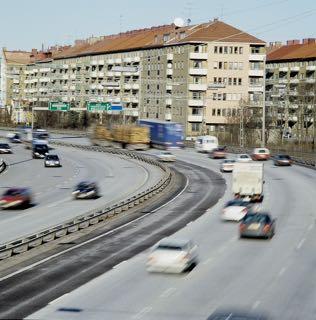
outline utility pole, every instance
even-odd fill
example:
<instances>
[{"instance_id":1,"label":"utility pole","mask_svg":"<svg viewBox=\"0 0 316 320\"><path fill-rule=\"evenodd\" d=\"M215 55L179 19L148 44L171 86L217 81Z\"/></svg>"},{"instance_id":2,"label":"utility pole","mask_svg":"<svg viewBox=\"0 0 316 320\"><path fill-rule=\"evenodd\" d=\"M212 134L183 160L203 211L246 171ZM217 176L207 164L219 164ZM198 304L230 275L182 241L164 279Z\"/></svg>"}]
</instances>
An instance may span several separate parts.
<instances>
[{"instance_id":1,"label":"utility pole","mask_svg":"<svg viewBox=\"0 0 316 320\"><path fill-rule=\"evenodd\" d=\"M266 58L264 58L263 65L263 92L262 105L263 103L262 110L262 136L261 147L265 147L265 130L266 132L265 123L266 119L265 118L266 109L265 104L265 87L266 77L265 70L266 62Z\"/></svg>"}]
</instances>

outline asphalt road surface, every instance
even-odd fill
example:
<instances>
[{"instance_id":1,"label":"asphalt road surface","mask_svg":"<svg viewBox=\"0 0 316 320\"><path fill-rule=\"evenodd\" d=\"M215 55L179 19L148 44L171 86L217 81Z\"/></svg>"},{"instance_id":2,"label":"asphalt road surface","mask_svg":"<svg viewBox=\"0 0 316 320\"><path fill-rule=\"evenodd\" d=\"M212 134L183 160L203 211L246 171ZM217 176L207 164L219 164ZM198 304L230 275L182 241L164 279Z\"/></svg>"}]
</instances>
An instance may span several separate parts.
<instances>
[{"instance_id":1,"label":"asphalt road surface","mask_svg":"<svg viewBox=\"0 0 316 320\"><path fill-rule=\"evenodd\" d=\"M107 205L113 204L145 190L153 185L160 179L162 172L159 168L148 164L142 163L119 156L96 152L89 152L71 148L57 147L50 152L60 155L62 168L45 168L42 160L32 159L30 150L26 150L22 145L12 145L14 153L9 155L1 155L10 165L6 171L0 175L0 193L4 192L9 187L30 187L33 193L33 206L23 210L0 210L0 243L16 239L21 236L27 235L58 224L91 210ZM101 198L94 200L73 200L71 193L75 185L82 180L89 180L96 181L100 188Z\"/></svg>"},{"instance_id":2,"label":"asphalt road surface","mask_svg":"<svg viewBox=\"0 0 316 320\"><path fill-rule=\"evenodd\" d=\"M265 163L265 197L261 209L270 211L277 220L276 236L271 240L239 240L238 235L238 225L234 223L223 223L220 218L221 210L225 202L231 199L231 174L224 174L227 184L227 190L223 198L205 214L176 233L178 237L191 239L199 246L200 262L191 272L181 275L149 274L144 270L148 251L144 251L113 269L73 291L64 291L65 294L52 301L44 308L30 315L27 319L109 319L113 320L136 319L156 320L193 319L205 319L210 315L220 309L231 310L237 309L258 314L269 314L271 319L294 320L300 319L309 320L316 320L316 282L315 271L316 259L315 248L316 238L315 227L316 171L301 167L275 167L271 161ZM175 152L180 160L218 171L218 161L209 159L205 155L197 154L193 149ZM202 195L201 190L207 190L210 186L201 181L202 189L194 191L194 201L198 202ZM175 209L182 205L182 201L172 203ZM191 199L191 212L195 210ZM192 165L192 173L196 170Z\"/></svg>"}]
</instances>

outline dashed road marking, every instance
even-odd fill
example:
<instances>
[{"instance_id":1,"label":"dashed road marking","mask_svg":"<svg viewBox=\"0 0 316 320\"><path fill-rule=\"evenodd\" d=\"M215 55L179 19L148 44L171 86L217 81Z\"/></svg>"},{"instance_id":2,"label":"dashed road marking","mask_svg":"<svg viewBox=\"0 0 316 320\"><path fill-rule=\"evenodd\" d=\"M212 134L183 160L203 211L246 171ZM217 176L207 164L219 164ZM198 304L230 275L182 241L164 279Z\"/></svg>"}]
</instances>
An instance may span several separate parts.
<instances>
[{"instance_id":1,"label":"dashed road marking","mask_svg":"<svg viewBox=\"0 0 316 320\"><path fill-rule=\"evenodd\" d=\"M140 319L146 314L152 310L152 307L148 307L150 306L143 308L141 311L131 318L134 319Z\"/></svg>"},{"instance_id":2,"label":"dashed road marking","mask_svg":"<svg viewBox=\"0 0 316 320\"><path fill-rule=\"evenodd\" d=\"M304 237L299 243L297 246L297 249L300 249L304 243L306 239Z\"/></svg>"},{"instance_id":3,"label":"dashed road marking","mask_svg":"<svg viewBox=\"0 0 316 320\"><path fill-rule=\"evenodd\" d=\"M284 267L279 271L278 275L281 276L283 275L287 268L285 267Z\"/></svg>"},{"instance_id":4,"label":"dashed road marking","mask_svg":"<svg viewBox=\"0 0 316 320\"><path fill-rule=\"evenodd\" d=\"M262 303L258 300L253 304L252 309L255 309Z\"/></svg>"},{"instance_id":5,"label":"dashed road marking","mask_svg":"<svg viewBox=\"0 0 316 320\"><path fill-rule=\"evenodd\" d=\"M168 289L163 292L160 296L162 298L166 298L171 296L176 290L176 288L172 287Z\"/></svg>"}]
</instances>

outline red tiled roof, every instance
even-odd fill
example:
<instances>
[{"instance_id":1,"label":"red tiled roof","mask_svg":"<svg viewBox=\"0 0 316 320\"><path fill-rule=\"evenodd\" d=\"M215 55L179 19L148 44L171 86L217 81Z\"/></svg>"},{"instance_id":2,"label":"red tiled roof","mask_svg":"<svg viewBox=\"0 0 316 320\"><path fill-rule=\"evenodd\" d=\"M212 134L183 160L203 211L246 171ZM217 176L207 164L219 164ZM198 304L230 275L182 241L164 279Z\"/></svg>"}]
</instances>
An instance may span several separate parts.
<instances>
[{"instance_id":1,"label":"red tiled roof","mask_svg":"<svg viewBox=\"0 0 316 320\"><path fill-rule=\"evenodd\" d=\"M278 49L273 51L267 55L267 62L271 61L290 60L297 60L297 59L301 60L305 59L316 58L316 43L308 43L304 44L295 44L282 46L282 47Z\"/></svg>"},{"instance_id":2,"label":"red tiled roof","mask_svg":"<svg viewBox=\"0 0 316 320\"><path fill-rule=\"evenodd\" d=\"M18 64L28 64L31 60L30 55L31 57L31 53L30 52L22 51L11 51L3 50L4 56L6 60L7 63Z\"/></svg>"},{"instance_id":3,"label":"red tiled roof","mask_svg":"<svg viewBox=\"0 0 316 320\"><path fill-rule=\"evenodd\" d=\"M153 47L184 43L188 42L213 41L233 42L256 43L264 44L265 42L252 36L221 21L216 21L197 25L178 28L173 24L132 31L115 35L105 37L101 40L91 44L87 43L74 46L52 56L55 59L60 59L73 57L111 52L125 51ZM170 34L170 40L166 42L163 41L164 34ZM180 33L185 33L184 38L180 39Z\"/></svg>"}]
</instances>

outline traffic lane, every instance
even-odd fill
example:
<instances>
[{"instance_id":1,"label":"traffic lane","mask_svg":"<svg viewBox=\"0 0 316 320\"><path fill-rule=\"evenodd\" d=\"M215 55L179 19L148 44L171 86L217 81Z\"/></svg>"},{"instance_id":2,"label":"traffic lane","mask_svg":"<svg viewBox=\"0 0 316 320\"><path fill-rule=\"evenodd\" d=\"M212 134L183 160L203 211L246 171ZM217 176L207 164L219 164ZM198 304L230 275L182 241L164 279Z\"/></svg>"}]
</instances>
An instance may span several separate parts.
<instances>
[{"instance_id":1,"label":"traffic lane","mask_svg":"<svg viewBox=\"0 0 316 320\"><path fill-rule=\"evenodd\" d=\"M0 242L2 243L53 226L100 207L113 204L144 191L159 181L163 172L156 167L144 163L140 164L136 161L102 153L94 152L86 152L65 148L61 148L70 154L76 159L80 159L82 167L87 166L85 171L87 176L81 178L93 179L94 176L100 188L101 197L95 200L73 200L71 193L73 185L66 181L65 184L55 185L55 197L52 199L50 189L37 200L41 200L37 206L21 211L2 211L0 215L0 225L3 231L0 235ZM49 172L52 168L45 168Z\"/></svg>"},{"instance_id":2,"label":"traffic lane","mask_svg":"<svg viewBox=\"0 0 316 320\"><path fill-rule=\"evenodd\" d=\"M68 134L57 134L53 133L51 134L50 135L50 141L54 142L54 141L58 142L62 142L72 144L87 145L91 145L91 143L88 137L80 135Z\"/></svg>"},{"instance_id":3,"label":"traffic lane","mask_svg":"<svg viewBox=\"0 0 316 320\"><path fill-rule=\"evenodd\" d=\"M192 166L183 166L178 164L177 168L181 171L185 170L189 176L190 185L170 203L148 215L143 219L138 219L116 231L111 231L111 235L102 237L101 241L92 242L77 249L72 253L67 253L56 260L32 269L18 277L2 281L2 307L0 313L2 317L9 315L23 316L22 310L23 306L29 310L39 307L44 299L51 296L50 301L56 298L58 291L62 294L71 290L77 283L84 282L91 277L98 275L119 262L125 260L153 244L162 237L171 233L202 214L205 207L212 205L224 191L224 184L218 185L213 183L219 178L211 172L202 169L192 170ZM42 282L48 284L40 288L30 288L30 284L34 286L34 281ZM7 307L11 300L10 295L19 303L15 306ZM191 205L196 208L194 212L189 209ZM20 291L20 285L25 289ZM11 313L5 311L10 308ZM208 184L208 188L203 187Z\"/></svg>"},{"instance_id":4,"label":"traffic lane","mask_svg":"<svg viewBox=\"0 0 316 320\"><path fill-rule=\"evenodd\" d=\"M216 309L223 307L238 307L247 310L269 311L277 319L296 319L298 318L283 318L284 310L288 305L279 305L275 303L275 310L271 310L268 303L264 304L264 296L268 289L272 291L269 295L271 301L278 298L278 294L274 294L271 285L276 285L282 293L282 297L286 296L288 286L279 283L279 279L282 275L285 267L288 263L310 265L310 261L305 260L297 262L296 250L302 243L301 235L309 231L308 225L315 219L314 214L310 215L310 202L305 200L315 198L314 180L310 181L300 179L300 174L289 168L276 168L270 163L266 163L266 178L269 194L265 199L263 205L269 208L274 208L274 212L279 218L281 224L277 226L277 234L271 241L251 240L238 240L237 229L237 224L231 223L222 223L219 219L222 203L220 203L202 217L177 234L182 237L190 237L198 243L201 258L201 262L188 276L148 275L144 269L147 252L119 266L117 270L104 275L104 280L99 279L97 284L93 283L81 288L86 293L81 295L80 290L74 292L75 298L70 294L59 300L54 305L49 307L52 312L59 307L68 307L77 306L98 318L101 312L102 316L109 316L113 319L127 319L141 317L148 319L175 319L180 315L196 319L204 319ZM98 292L98 296L102 296L103 302L95 299L83 301L83 297L87 297L88 292ZM121 289L122 282L132 286L126 291ZM297 215L297 211L293 204L297 202L301 209L301 214ZM118 283L117 289L112 288L110 283ZM202 158L201 163L209 164L208 159ZM294 267L293 272L289 277L296 277L296 272ZM315 319L307 311L308 319ZM314 305L309 305L305 308L309 310ZM314 252L308 252L307 257L311 256ZM108 292L107 284L113 289ZM153 284L152 279L158 280ZM165 283L168 288L161 286ZM300 304L305 303L299 299Z\"/></svg>"}]
</instances>

